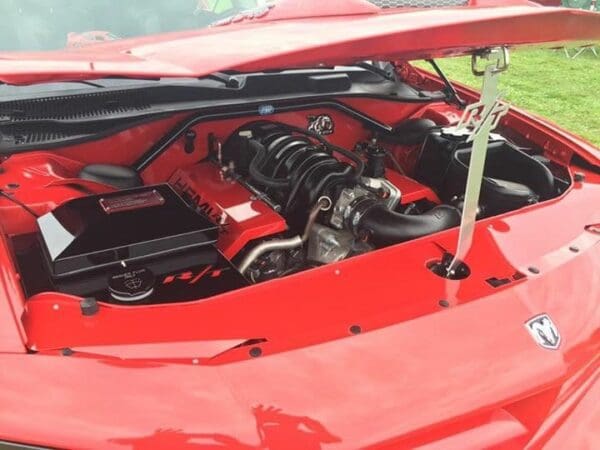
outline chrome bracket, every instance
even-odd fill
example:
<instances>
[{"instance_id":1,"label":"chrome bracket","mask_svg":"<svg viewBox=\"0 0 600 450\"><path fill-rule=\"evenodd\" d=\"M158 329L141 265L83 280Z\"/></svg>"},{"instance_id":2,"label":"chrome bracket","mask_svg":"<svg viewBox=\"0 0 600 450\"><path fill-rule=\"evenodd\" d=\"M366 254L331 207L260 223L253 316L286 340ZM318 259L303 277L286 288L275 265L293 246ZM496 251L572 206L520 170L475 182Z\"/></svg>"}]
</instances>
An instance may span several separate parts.
<instances>
[{"instance_id":1,"label":"chrome bracket","mask_svg":"<svg viewBox=\"0 0 600 450\"><path fill-rule=\"evenodd\" d=\"M509 53L506 47L485 50L472 56L472 70L474 75L483 77L481 96L479 102L469 105L465 110L462 117L456 127L449 131L460 135L467 136L467 142L473 142L473 147L468 172L462 216L457 247L454 257L447 270L448 277L452 278L458 267L462 264L472 245L475 223L477 214L490 134L498 125L503 116L509 111L510 106L502 101L498 87L499 75L508 69L509 63Z\"/></svg>"}]
</instances>

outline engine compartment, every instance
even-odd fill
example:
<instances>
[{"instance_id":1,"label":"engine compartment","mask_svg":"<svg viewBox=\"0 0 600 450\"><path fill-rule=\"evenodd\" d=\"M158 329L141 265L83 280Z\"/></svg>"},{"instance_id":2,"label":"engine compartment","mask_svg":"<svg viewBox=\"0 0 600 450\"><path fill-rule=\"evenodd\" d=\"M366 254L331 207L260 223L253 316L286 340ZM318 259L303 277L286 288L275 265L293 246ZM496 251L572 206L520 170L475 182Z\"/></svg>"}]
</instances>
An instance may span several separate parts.
<instances>
[{"instance_id":1,"label":"engine compartment","mask_svg":"<svg viewBox=\"0 0 600 450\"><path fill-rule=\"evenodd\" d=\"M177 148L169 149L172 172L160 166L160 157L146 176L122 165L90 163L55 153L35 152L7 159L1 178L9 180L0 211L0 215L10 239L23 290L28 298L50 291L117 305L148 305L199 300L276 279L438 233L458 226L471 146L445 122L416 116L402 120L388 133L374 132L365 127L357 131L351 118L320 111L306 115L306 127L280 116L201 125L207 130L205 144L189 129ZM491 217L555 198L570 186L567 169L545 157L541 152L521 147L500 134L491 137L479 218ZM196 155L193 163L180 164L175 153ZM340 130L347 133L340 142Z\"/></svg>"},{"instance_id":2,"label":"engine compartment","mask_svg":"<svg viewBox=\"0 0 600 450\"><path fill-rule=\"evenodd\" d=\"M266 122L247 125L238 130L225 143L218 158L218 165L226 169L226 175L243 184L283 216L288 227L288 236L261 243L246 254L239 264L239 270L254 282L267 280L310 267L333 263L389 245L431 234L460 224L460 214L454 207L443 205L431 205L430 209L417 216L396 212L402 196L401 189L386 177L386 161L389 153L375 141L357 144L353 152L331 144L317 132L307 131L281 123ZM329 123L327 119L319 118L322 123Z\"/></svg>"}]
</instances>

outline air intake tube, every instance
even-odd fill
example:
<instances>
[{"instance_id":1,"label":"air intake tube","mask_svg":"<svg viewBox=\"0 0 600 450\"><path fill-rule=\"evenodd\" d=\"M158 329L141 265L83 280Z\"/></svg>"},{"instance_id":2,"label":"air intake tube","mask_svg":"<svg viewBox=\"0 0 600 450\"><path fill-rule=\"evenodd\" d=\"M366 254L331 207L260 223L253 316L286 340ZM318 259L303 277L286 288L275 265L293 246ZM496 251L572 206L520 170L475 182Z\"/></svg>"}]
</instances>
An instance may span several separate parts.
<instances>
[{"instance_id":1,"label":"air intake tube","mask_svg":"<svg viewBox=\"0 0 600 450\"><path fill-rule=\"evenodd\" d=\"M411 240L460 225L461 215L457 208L445 205L438 206L420 215L406 215L387 209L385 205L371 198L367 198L355 205L347 219L347 223L356 235L368 235L371 242L378 247L383 247Z\"/></svg>"}]
</instances>

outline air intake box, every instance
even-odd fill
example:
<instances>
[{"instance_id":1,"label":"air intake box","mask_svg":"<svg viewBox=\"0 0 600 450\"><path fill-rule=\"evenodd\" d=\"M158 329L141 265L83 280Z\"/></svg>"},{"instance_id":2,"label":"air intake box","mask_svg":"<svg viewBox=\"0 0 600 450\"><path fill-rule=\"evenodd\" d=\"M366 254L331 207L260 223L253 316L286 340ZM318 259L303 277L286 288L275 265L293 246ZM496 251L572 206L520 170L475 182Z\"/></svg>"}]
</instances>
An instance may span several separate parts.
<instances>
[{"instance_id":1,"label":"air intake box","mask_svg":"<svg viewBox=\"0 0 600 450\"><path fill-rule=\"evenodd\" d=\"M193 210L167 184L149 187L138 188L97 196L84 197L70 201L38 219L44 253L52 278L61 278L112 266L138 264L158 256L164 257L193 249L199 250L206 249L206 263L214 262L217 253L213 246L218 237L218 227L204 215Z\"/></svg>"}]
</instances>

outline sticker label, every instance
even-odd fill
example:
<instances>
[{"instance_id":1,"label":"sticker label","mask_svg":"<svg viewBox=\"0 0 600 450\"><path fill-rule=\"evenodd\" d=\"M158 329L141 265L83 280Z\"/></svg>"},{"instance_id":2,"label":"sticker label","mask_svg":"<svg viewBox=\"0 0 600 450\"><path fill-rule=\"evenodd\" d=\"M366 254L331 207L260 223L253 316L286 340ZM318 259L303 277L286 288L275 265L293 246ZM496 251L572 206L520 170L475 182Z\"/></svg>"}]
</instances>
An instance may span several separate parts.
<instances>
[{"instance_id":1,"label":"sticker label","mask_svg":"<svg viewBox=\"0 0 600 450\"><path fill-rule=\"evenodd\" d=\"M269 104L264 104L266 105L260 105L258 108L258 113L261 115L270 115L274 113L275 112L275 108L274 106Z\"/></svg>"},{"instance_id":2,"label":"sticker label","mask_svg":"<svg viewBox=\"0 0 600 450\"><path fill-rule=\"evenodd\" d=\"M313 116L308 117L308 130L319 135L324 136L333 134L335 127L333 119L329 115L325 115Z\"/></svg>"},{"instance_id":3,"label":"sticker label","mask_svg":"<svg viewBox=\"0 0 600 450\"><path fill-rule=\"evenodd\" d=\"M155 190L125 195L117 197L105 198L100 198L99 203L106 214L110 214L156 206L160 206L164 204L165 200L159 192Z\"/></svg>"}]
</instances>

